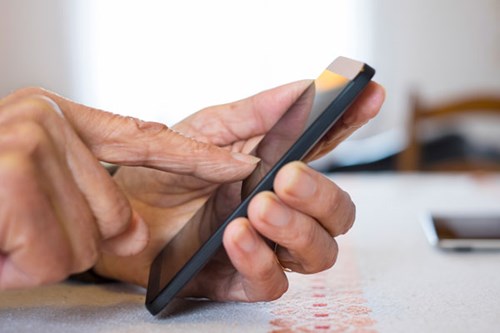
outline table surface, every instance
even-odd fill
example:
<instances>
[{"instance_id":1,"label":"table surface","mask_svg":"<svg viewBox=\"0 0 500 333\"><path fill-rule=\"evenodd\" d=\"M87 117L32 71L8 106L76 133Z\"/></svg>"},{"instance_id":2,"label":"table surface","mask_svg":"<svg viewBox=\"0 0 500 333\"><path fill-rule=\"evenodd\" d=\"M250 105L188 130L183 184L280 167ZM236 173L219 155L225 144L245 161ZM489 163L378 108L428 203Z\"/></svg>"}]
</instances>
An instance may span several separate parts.
<instances>
[{"instance_id":1,"label":"table surface","mask_svg":"<svg viewBox=\"0 0 500 333\"><path fill-rule=\"evenodd\" d=\"M92 285L65 283L30 290L0 293L0 332L167 332L401 332L487 332L498 331L500 326L500 252L444 252L431 247L425 237L420 222L422 215L428 212L485 213L500 213L500 175L459 175L337 174L330 177L350 193L357 206L357 222L347 235L339 237L340 252L337 264L328 271L312 275L289 274L290 290L278 301L249 304L178 300L174 314L151 317L144 307L144 289L122 284Z\"/></svg>"}]
</instances>

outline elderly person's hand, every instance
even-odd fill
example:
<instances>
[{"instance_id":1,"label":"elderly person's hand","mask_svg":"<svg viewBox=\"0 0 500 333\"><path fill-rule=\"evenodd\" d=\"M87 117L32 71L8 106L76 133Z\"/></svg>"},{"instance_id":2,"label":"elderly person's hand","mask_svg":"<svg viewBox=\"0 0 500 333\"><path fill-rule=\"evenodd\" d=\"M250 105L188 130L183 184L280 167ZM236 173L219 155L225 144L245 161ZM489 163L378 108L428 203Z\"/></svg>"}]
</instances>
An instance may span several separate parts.
<instances>
[{"instance_id":1,"label":"elderly person's hand","mask_svg":"<svg viewBox=\"0 0 500 333\"><path fill-rule=\"evenodd\" d=\"M240 218L230 223L225 231L223 241L225 251L220 251L217 255L183 291L183 295L207 297L214 300L258 301L275 299L283 294L289 285L283 268L302 273L314 273L331 267L335 262L338 251L334 237L344 233L352 226L355 215L355 207L348 194L326 177L300 162L293 162L282 168L275 179L273 192L261 192L251 202L248 212L248 218ZM220 193L220 183L203 180L195 175L189 176L142 168L121 167L115 176L115 180L129 199L134 209L149 225L151 238L146 250L135 256L122 258L107 253L102 255L95 269L101 275L146 286L151 262L161 249L206 201L208 197L215 193L216 201L221 197L227 199L228 193ZM259 138L268 131L277 120L305 89L309 82L302 81L263 92L247 99L202 110L177 125L175 129L199 141L210 143L234 152L249 153ZM371 83L310 156L316 158L329 151L377 114L383 102L384 90L375 83ZM267 244L266 239L279 245L276 252ZM224 205L223 201L212 205Z\"/></svg>"},{"instance_id":2,"label":"elderly person's hand","mask_svg":"<svg viewBox=\"0 0 500 333\"><path fill-rule=\"evenodd\" d=\"M256 160L250 157L186 138L162 125L119 116L86 107L69 101L42 89L28 88L16 92L0 100L0 290L27 287L63 280L70 274L86 270L94 266L102 253L117 256L135 255L145 248L149 238L148 228L141 215L134 212L127 198L98 160L127 165L140 165L172 172L178 175L178 182L184 178L180 175L188 175L194 179L216 182L235 180L246 176L254 169Z\"/></svg>"}]
</instances>

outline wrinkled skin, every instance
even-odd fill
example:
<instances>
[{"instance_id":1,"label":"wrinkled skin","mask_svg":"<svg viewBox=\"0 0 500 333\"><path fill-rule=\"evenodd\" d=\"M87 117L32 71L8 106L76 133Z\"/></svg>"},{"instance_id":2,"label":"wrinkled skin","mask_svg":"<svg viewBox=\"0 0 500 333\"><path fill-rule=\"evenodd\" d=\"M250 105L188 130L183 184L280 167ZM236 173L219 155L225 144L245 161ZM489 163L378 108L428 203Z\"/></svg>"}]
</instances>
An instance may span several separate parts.
<instances>
[{"instance_id":1,"label":"wrinkled skin","mask_svg":"<svg viewBox=\"0 0 500 333\"><path fill-rule=\"evenodd\" d=\"M347 232L354 222L355 207L348 195L327 178L300 162L294 162L282 168L275 180L275 193L263 192L253 199L249 208L249 218L239 218L227 227L223 240L225 251L221 251L184 291L184 295L202 296L217 300L256 301L275 299L283 294L289 285L283 271L284 267L300 273L315 273L331 267L335 262L338 250L334 237ZM162 247L203 204L216 191L216 198L212 203L224 206L230 197L239 194L239 186L221 194L219 184L205 181L195 177L184 176L147 169L121 168L115 177L136 210L147 221L150 228L151 240L146 250L140 254L130 258L119 258L115 256L103 255L96 268L101 274L146 286L150 262ZM262 136L307 86L307 80L270 90L238 102L205 109L178 124L175 129L200 141L207 142L236 152L249 153ZM373 82L309 156L309 160L317 158L328 152L377 113L383 101L384 93L381 87ZM280 245L277 254L266 243L266 238ZM205 209L214 209L213 204ZM278 221L276 226L270 221Z\"/></svg>"},{"instance_id":2,"label":"wrinkled skin","mask_svg":"<svg viewBox=\"0 0 500 333\"><path fill-rule=\"evenodd\" d=\"M217 198L227 196L221 189L220 184L244 179L252 172L258 160L246 155L309 83L302 81L266 91L242 101L205 109L181 122L172 130L163 125L115 115L74 103L55 94L38 88L22 89L0 100L0 251L0 289L24 288L63 280L70 274L93 267L101 275L142 285L147 283L150 264L159 250L215 192ZM355 207L348 195L327 178L300 162L293 162L282 168L275 179L274 192L262 192L251 201L247 217L232 221L224 233L224 249L184 291L185 295L203 296L218 300L257 301L275 299L287 289L288 284L283 267L302 273L315 273L334 265L338 250L334 237L347 231L354 221ZM378 113L384 98L384 90L372 82L310 156L309 161L326 153ZM111 162L122 166L112 179L98 161ZM267 245L266 238L280 245L276 253ZM216 199L208 209L221 207ZM229 190L234 194L240 188L236 187Z\"/></svg>"},{"instance_id":3,"label":"wrinkled skin","mask_svg":"<svg viewBox=\"0 0 500 333\"><path fill-rule=\"evenodd\" d=\"M102 251L123 257L142 251L148 243L149 235L147 224L131 207L127 198L98 161L102 160L123 165L141 165L181 174L187 174L215 182L239 179L249 173L255 167L255 159L244 155L232 154L225 150L187 138L158 123L150 123L127 117L122 117L74 103L47 91L37 88L25 88L0 100L0 290L29 287L64 280L69 274L83 271L94 266Z\"/></svg>"}]
</instances>

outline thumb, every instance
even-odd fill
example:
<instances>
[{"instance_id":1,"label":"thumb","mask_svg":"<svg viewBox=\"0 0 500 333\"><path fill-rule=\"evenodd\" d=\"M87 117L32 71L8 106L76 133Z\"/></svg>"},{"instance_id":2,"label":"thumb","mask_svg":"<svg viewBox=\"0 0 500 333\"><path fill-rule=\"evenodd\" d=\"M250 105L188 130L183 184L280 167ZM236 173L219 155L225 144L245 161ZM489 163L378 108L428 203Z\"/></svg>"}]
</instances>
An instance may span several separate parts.
<instances>
[{"instance_id":1,"label":"thumb","mask_svg":"<svg viewBox=\"0 0 500 333\"><path fill-rule=\"evenodd\" d=\"M131 117L125 117L85 106L71 101L51 92L38 88L27 88L14 93L12 98L16 98L31 95L43 95L50 98L58 105L65 117L69 121L81 139L99 160L119 165L138 166L143 166L180 174L191 175L208 181L223 182L242 179L252 171L258 161L256 157L236 152L231 152L222 148L187 137L159 123L142 121Z\"/></svg>"}]
</instances>

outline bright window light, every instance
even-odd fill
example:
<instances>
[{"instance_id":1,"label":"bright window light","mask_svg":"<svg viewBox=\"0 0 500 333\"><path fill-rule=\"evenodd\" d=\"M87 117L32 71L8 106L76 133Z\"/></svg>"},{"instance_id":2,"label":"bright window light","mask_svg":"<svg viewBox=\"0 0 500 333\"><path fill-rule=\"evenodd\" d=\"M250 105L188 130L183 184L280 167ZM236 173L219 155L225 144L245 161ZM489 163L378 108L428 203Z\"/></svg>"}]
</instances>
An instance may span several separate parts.
<instances>
[{"instance_id":1,"label":"bright window light","mask_svg":"<svg viewBox=\"0 0 500 333\"><path fill-rule=\"evenodd\" d=\"M80 0L79 5L81 14L80 31L81 96L84 102L114 112L162 122L171 125L203 107L233 101L281 84L305 78L313 78L339 54L369 61L369 36L361 36L365 30L367 14L360 8L359 1L346 0L338 1L326 0L306 1L286 0L266 1L262 0L242 1L217 0L213 1L192 0L171 2L148 0Z\"/></svg>"}]
</instances>

